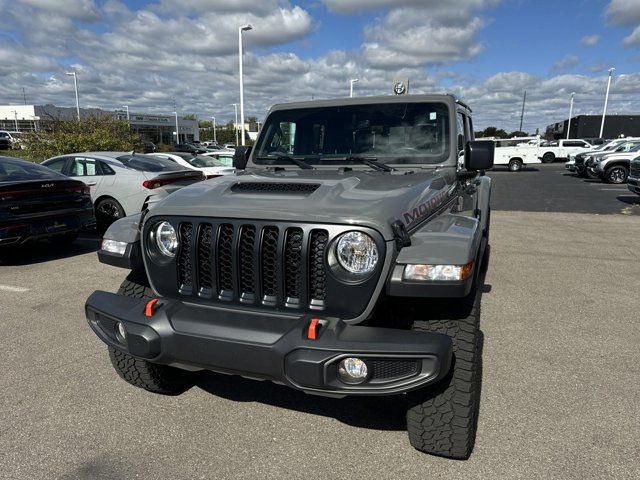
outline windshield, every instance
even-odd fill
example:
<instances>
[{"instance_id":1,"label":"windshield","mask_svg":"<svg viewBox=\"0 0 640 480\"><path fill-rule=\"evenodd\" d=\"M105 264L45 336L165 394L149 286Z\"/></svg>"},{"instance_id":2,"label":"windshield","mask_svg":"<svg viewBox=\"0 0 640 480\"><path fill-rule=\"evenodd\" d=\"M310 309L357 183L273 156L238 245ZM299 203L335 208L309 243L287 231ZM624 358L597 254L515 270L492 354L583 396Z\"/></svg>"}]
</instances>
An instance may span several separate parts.
<instances>
[{"instance_id":1,"label":"windshield","mask_svg":"<svg viewBox=\"0 0 640 480\"><path fill-rule=\"evenodd\" d=\"M191 164L196 167L202 168L207 167L224 167L229 166L218 159L214 157L210 156L197 155L193 157L185 159Z\"/></svg>"},{"instance_id":2,"label":"windshield","mask_svg":"<svg viewBox=\"0 0 640 480\"><path fill-rule=\"evenodd\" d=\"M449 108L443 103L381 103L383 104L353 105L284 110L274 112L267 119L255 151L255 164L270 164L279 163L277 157L292 155L302 158L309 163L325 164L330 161L353 156L374 157L388 164L435 164L444 162L449 157L450 145Z\"/></svg>"},{"instance_id":3,"label":"windshield","mask_svg":"<svg viewBox=\"0 0 640 480\"><path fill-rule=\"evenodd\" d=\"M178 171L185 170L185 168L168 159L138 154L132 155L125 155L116 158L128 167L140 171L152 172L173 171Z\"/></svg>"}]
</instances>

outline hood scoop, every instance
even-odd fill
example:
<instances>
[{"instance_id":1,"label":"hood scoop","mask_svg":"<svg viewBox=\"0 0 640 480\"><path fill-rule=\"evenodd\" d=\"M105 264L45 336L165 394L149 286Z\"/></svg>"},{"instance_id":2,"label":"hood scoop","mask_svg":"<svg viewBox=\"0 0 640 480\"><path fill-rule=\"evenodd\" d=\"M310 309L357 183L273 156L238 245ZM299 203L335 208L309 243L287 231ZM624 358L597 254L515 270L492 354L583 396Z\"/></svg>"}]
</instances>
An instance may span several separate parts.
<instances>
[{"instance_id":1,"label":"hood scoop","mask_svg":"<svg viewBox=\"0 0 640 480\"><path fill-rule=\"evenodd\" d=\"M256 193L297 194L309 195L319 188L321 184L303 183L286 183L264 182L238 182L231 187L231 191L235 193Z\"/></svg>"}]
</instances>

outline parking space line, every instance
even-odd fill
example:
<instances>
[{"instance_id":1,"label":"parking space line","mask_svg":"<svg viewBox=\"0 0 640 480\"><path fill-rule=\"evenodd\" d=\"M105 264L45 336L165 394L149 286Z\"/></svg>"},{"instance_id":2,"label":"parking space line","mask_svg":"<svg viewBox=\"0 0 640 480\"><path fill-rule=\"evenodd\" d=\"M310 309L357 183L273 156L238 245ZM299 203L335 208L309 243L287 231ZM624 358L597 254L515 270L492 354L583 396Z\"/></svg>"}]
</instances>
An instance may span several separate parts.
<instances>
[{"instance_id":1,"label":"parking space line","mask_svg":"<svg viewBox=\"0 0 640 480\"><path fill-rule=\"evenodd\" d=\"M628 191L628 189L626 188L602 188L599 190L604 191Z\"/></svg>"},{"instance_id":2,"label":"parking space line","mask_svg":"<svg viewBox=\"0 0 640 480\"><path fill-rule=\"evenodd\" d=\"M13 293L24 293L29 291L29 288L11 286L9 285L0 285L0 291L8 292Z\"/></svg>"}]
</instances>

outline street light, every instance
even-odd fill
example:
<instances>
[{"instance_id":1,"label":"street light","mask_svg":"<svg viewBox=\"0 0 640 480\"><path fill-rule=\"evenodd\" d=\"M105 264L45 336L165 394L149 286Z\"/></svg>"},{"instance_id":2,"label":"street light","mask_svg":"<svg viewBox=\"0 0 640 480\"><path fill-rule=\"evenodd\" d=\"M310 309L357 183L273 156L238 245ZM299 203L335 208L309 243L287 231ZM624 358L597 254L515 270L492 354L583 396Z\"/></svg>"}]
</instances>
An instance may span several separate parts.
<instances>
[{"instance_id":1,"label":"street light","mask_svg":"<svg viewBox=\"0 0 640 480\"><path fill-rule=\"evenodd\" d=\"M239 72L240 94L240 109L241 135L241 145L245 145L244 118L244 108L243 75L243 61L242 54L243 56L242 41L242 32L251 30L253 27L249 24L238 27L239 49Z\"/></svg>"},{"instance_id":2,"label":"street light","mask_svg":"<svg viewBox=\"0 0 640 480\"><path fill-rule=\"evenodd\" d=\"M213 120L213 141L217 146L216 128L216 121L215 116L214 116L209 117Z\"/></svg>"},{"instance_id":3,"label":"street light","mask_svg":"<svg viewBox=\"0 0 640 480\"><path fill-rule=\"evenodd\" d=\"M123 109L124 108L126 109L127 121L130 128L130 121L129 106L127 105L123 105Z\"/></svg>"},{"instance_id":4,"label":"street light","mask_svg":"<svg viewBox=\"0 0 640 480\"><path fill-rule=\"evenodd\" d=\"M179 142L179 131L178 120L178 116L177 111L175 112L173 112L175 116L176 137L176 144L180 143Z\"/></svg>"},{"instance_id":5,"label":"street light","mask_svg":"<svg viewBox=\"0 0 640 480\"><path fill-rule=\"evenodd\" d=\"M235 111L235 126L236 142L236 146L240 145L239 144L238 131L238 111L237 107L238 105L237 103L233 103L233 104Z\"/></svg>"},{"instance_id":6,"label":"street light","mask_svg":"<svg viewBox=\"0 0 640 480\"><path fill-rule=\"evenodd\" d=\"M606 92L605 99L604 109L602 119L600 133L599 138L603 138L604 126L605 120L608 101L609 94L612 76L612 72L616 69L612 67L608 70L609 74L608 79Z\"/></svg>"},{"instance_id":7,"label":"street light","mask_svg":"<svg viewBox=\"0 0 640 480\"><path fill-rule=\"evenodd\" d=\"M18 124L17 116L17 112L18 111L14 110L11 112L14 113L15 129L16 133L17 132L19 131Z\"/></svg>"},{"instance_id":8,"label":"street light","mask_svg":"<svg viewBox=\"0 0 640 480\"><path fill-rule=\"evenodd\" d=\"M352 98L354 95L354 84L360 81L358 78L355 78L350 80L350 97Z\"/></svg>"},{"instance_id":9,"label":"street light","mask_svg":"<svg viewBox=\"0 0 640 480\"><path fill-rule=\"evenodd\" d=\"M77 73L74 71L71 72L66 72L64 73L68 76L73 76L74 80L74 84L76 101L77 118L78 122L80 120L79 101L78 93L77 80Z\"/></svg>"},{"instance_id":10,"label":"street light","mask_svg":"<svg viewBox=\"0 0 640 480\"><path fill-rule=\"evenodd\" d=\"M571 123L572 117L572 113L574 101L575 92L572 92L571 95L570 109L569 116L566 139L569 139L570 133Z\"/></svg>"}]
</instances>

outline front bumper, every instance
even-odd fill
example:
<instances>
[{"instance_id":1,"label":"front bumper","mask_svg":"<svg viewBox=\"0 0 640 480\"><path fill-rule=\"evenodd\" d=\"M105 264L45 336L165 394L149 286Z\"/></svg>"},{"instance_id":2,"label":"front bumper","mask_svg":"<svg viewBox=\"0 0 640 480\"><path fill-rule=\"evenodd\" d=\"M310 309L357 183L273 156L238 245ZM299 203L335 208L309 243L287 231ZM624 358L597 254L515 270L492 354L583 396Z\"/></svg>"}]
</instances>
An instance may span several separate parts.
<instances>
[{"instance_id":1,"label":"front bumper","mask_svg":"<svg viewBox=\"0 0 640 480\"><path fill-rule=\"evenodd\" d=\"M628 189L632 192L638 195L640 195L640 177L638 178L632 177L628 177Z\"/></svg>"},{"instance_id":2,"label":"front bumper","mask_svg":"<svg viewBox=\"0 0 640 480\"><path fill-rule=\"evenodd\" d=\"M349 325L337 319L322 319L315 341L307 338L311 316L292 317L188 305L182 302L160 299L152 316L145 316L146 301L96 290L88 299L85 306L88 322L99 338L109 346L151 362L189 369L203 369L274 381L311 393L334 396L357 395L384 395L400 393L434 383L447 375L451 364L452 348L451 338L443 334ZM343 383L337 375L337 364L345 356L356 356L366 361L371 371L366 381L357 385ZM116 322L122 322L127 332L126 340L117 335Z\"/></svg>"}]
</instances>

